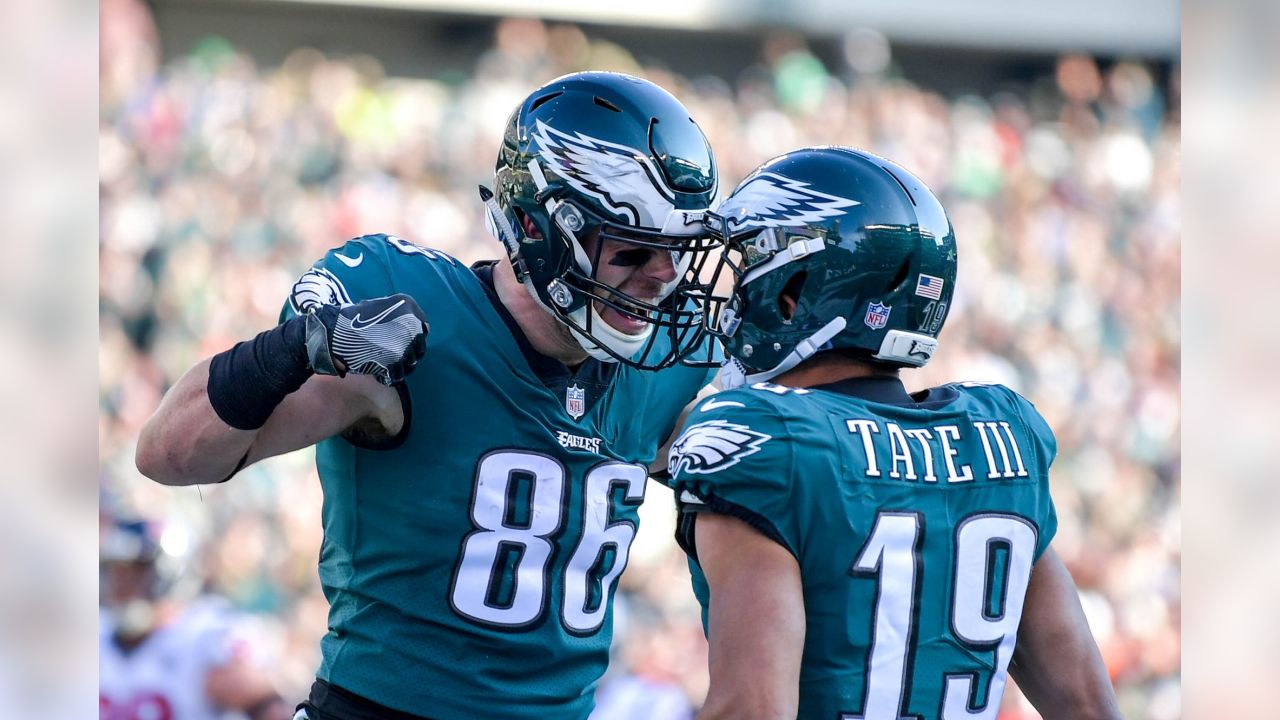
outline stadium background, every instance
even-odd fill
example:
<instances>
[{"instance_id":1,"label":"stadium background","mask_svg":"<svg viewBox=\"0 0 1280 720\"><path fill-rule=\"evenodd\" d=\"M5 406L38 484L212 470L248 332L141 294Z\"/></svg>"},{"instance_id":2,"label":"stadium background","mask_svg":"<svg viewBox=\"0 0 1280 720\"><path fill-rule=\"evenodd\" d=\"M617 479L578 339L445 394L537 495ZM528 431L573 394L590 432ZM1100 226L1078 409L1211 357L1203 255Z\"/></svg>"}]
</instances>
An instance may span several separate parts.
<instances>
[{"instance_id":1,"label":"stadium background","mask_svg":"<svg viewBox=\"0 0 1280 720\"><path fill-rule=\"evenodd\" d=\"M235 2L228 0L102 0L100 41L100 482L102 515L139 513L162 521L166 549L181 561L179 592L213 591L226 595L253 617L280 688L300 699L315 670L326 607L316 581L320 494L309 450L261 463L222 487L168 489L140 478L131 461L138 431L169 385L193 362L271 325L293 280L322 252L357 234L388 231L469 260L497 256L497 245L484 232L474 186L489 179L500 133L512 106L532 88L565 72L588 68L627 71L655 80L684 100L713 143L726 192L757 163L806 143L843 143L889 156L920 174L948 205L962 249L956 311L942 336L942 352L927 369L904 374L910 389L952 379L1003 381L1031 398L1056 429L1061 450L1052 483L1062 525L1055 545L1072 570L1128 719L1180 718L1180 68L1177 3L1155 0L1122 4L1082 0L1067 7L1012 10L997 2L752 2L651 0L626 9L562 0L538 4L539 18L518 3L393 0L382 2ZM670 496L654 485L620 593L622 632L612 673L627 673L678 688L695 706L706 691L705 648L683 560L672 542ZM1037 717L1016 692L1008 693L1002 720Z\"/></svg>"}]
</instances>

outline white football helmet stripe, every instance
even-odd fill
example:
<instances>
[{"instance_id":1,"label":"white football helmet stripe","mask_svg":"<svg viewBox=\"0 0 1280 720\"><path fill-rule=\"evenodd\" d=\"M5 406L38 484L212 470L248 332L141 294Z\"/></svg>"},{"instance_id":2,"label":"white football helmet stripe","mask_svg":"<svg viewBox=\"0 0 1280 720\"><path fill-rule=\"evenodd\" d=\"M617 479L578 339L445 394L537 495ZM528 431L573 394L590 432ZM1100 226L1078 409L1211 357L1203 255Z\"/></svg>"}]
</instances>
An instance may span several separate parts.
<instances>
[{"instance_id":1,"label":"white football helmet stripe","mask_svg":"<svg viewBox=\"0 0 1280 720\"><path fill-rule=\"evenodd\" d=\"M638 149L590 137L580 133L571 135L558 131L538 119L535 133L540 155L545 165L581 193L600 200L602 205L626 219L633 226L655 229L668 228L678 231L688 223L680 222L674 228L672 216L678 212L674 205L675 194L646 153Z\"/></svg>"},{"instance_id":2,"label":"white football helmet stripe","mask_svg":"<svg viewBox=\"0 0 1280 720\"><path fill-rule=\"evenodd\" d=\"M859 205L858 201L821 192L811 188L807 183L766 172L759 174L737 189L720 207L718 214L725 218L731 233L750 227L798 226L839 215L846 208Z\"/></svg>"}]
</instances>

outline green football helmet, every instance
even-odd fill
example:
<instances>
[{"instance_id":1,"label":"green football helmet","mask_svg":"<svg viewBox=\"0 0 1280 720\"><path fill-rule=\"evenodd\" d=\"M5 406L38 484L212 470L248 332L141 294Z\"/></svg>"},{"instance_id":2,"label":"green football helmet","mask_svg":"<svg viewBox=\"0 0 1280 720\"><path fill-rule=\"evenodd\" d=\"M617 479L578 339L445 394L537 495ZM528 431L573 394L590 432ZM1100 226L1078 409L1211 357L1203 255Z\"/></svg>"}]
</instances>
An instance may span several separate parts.
<instances>
[{"instance_id":1,"label":"green football helmet","mask_svg":"<svg viewBox=\"0 0 1280 720\"><path fill-rule=\"evenodd\" d=\"M713 244L705 225L705 213L716 197L718 174L710 145L683 105L663 89L646 80L618 73L582 72L558 78L530 94L511 114L496 164L494 191L481 187L490 232L503 242L518 278L543 308L567 326L584 350L599 360L655 369L673 365L701 346L705 325L703 314L706 290L696 279ZM653 252L670 253L677 276L652 298L636 297L595 279L605 239L634 246L618 257L646 258ZM644 325L639 333L624 333L601 319L597 304ZM600 241L584 243L598 230ZM527 218L537 232L525 232Z\"/></svg>"},{"instance_id":2,"label":"green football helmet","mask_svg":"<svg viewBox=\"0 0 1280 720\"><path fill-rule=\"evenodd\" d=\"M958 252L952 226L939 200L917 177L891 161L853 148L831 146L800 149L770 160L747 176L707 221L726 246L711 283L733 276L730 294L711 295L707 316L709 333L721 338L731 359L724 378L730 383L772 379L820 351L839 349L872 363L898 367L922 367L932 356L954 292Z\"/></svg>"}]
</instances>

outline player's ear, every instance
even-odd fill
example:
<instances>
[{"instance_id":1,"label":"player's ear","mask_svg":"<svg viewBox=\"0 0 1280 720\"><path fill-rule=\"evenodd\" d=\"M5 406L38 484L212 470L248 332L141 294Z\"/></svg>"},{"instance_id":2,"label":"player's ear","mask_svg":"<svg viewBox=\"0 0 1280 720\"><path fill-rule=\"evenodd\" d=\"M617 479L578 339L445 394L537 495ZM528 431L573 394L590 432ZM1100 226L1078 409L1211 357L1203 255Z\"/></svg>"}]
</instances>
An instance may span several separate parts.
<instances>
[{"instance_id":1,"label":"player's ear","mask_svg":"<svg viewBox=\"0 0 1280 720\"><path fill-rule=\"evenodd\" d=\"M519 215L524 233L527 237L535 239L543 239L542 234L530 216L517 210L518 215Z\"/></svg>"},{"instance_id":2,"label":"player's ear","mask_svg":"<svg viewBox=\"0 0 1280 720\"><path fill-rule=\"evenodd\" d=\"M784 321L789 323L795 312L797 305L795 298L787 295L780 295L778 299L779 307Z\"/></svg>"}]
</instances>

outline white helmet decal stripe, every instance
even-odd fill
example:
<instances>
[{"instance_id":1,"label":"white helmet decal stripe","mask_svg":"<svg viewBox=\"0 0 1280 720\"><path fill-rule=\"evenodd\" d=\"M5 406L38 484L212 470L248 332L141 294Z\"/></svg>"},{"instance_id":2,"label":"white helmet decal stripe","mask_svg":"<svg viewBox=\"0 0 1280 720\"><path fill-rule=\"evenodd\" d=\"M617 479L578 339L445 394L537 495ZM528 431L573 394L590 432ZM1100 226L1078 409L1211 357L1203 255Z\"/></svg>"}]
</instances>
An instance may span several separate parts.
<instances>
[{"instance_id":1,"label":"white helmet decal stripe","mask_svg":"<svg viewBox=\"0 0 1280 720\"><path fill-rule=\"evenodd\" d=\"M812 189L807 183L765 171L757 175L736 190L721 206L718 214L725 218L731 233L751 226L760 228L802 225L838 215L846 208L859 205L858 201L828 194Z\"/></svg>"},{"instance_id":2,"label":"white helmet decal stripe","mask_svg":"<svg viewBox=\"0 0 1280 720\"><path fill-rule=\"evenodd\" d=\"M600 200L602 205L626 219L634 226L655 229L662 228L675 209L674 203L675 193L668 187L662 174L646 154L637 149L605 141L578 133L571 135L558 131L537 119L535 133L540 155L548 170L563 178L577 191Z\"/></svg>"}]
</instances>

